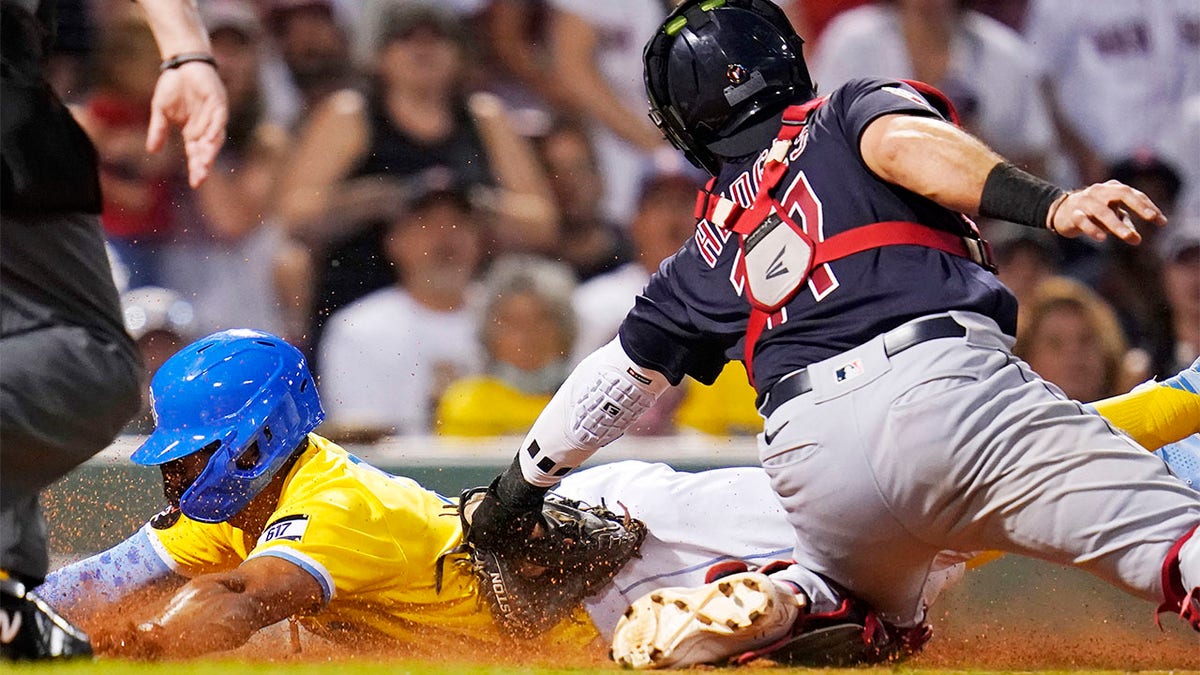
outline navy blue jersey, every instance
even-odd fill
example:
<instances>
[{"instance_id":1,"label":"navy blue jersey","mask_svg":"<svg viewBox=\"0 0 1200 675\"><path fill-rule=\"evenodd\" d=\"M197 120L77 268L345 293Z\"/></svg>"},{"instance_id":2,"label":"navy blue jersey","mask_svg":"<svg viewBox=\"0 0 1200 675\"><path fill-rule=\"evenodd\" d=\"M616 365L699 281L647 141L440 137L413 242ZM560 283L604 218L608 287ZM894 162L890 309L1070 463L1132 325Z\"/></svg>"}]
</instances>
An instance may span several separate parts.
<instances>
[{"instance_id":1,"label":"navy blue jersey","mask_svg":"<svg viewBox=\"0 0 1200 675\"><path fill-rule=\"evenodd\" d=\"M1016 300L994 275L972 261L923 246L899 245L870 249L813 269L806 286L773 317L756 346L754 367L757 390L764 392L783 375L856 346L913 318L953 309L977 312L993 318L1008 335L1016 333ZM796 223L802 224L809 237L820 240L861 225L885 221L911 221L960 234L969 232L963 217L903 188L878 179L865 165L858 150L861 133L875 118L891 113L940 117L917 92L900 81L863 78L840 87L812 115L789 156L790 164L774 193ZM625 350L637 364L663 373L675 385L686 375L710 384L729 359L741 359L750 308L735 262L738 255L738 236L700 219L694 236L672 257L664 261L623 323L619 334ZM712 190L747 207L755 194L767 151L725 165Z\"/></svg>"}]
</instances>

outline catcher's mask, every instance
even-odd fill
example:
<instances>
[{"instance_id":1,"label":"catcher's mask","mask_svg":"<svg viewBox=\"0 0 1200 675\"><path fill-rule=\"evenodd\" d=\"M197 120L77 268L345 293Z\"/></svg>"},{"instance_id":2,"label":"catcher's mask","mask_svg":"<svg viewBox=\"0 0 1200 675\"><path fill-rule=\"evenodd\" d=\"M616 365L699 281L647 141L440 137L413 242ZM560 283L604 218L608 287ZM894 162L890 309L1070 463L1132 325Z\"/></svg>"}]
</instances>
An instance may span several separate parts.
<instances>
[{"instance_id":1,"label":"catcher's mask","mask_svg":"<svg viewBox=\"0 0 1200 675\"><path fill-rule=\"evenodd\" d=\"M200 339L165 361L152 380L151 393L156 429L130 458L139 465L162 465L201 451L212 454L201 472L179 497L179 509L188 517L204 523L224 522L244 508L265 486L312 431L324 420L324 412L302 353L278 337L254 330L228 330Z\"/></svg>"},{"instance_id":2,"label":"catcher's mask","mask_svg":"<svg viewBox=\"0 0 1200 675\"><path fill-rule=\"evenodd\" d=\"M644 48L645 83L650 104L650 117L668 140L694 164L715 175L720 169L718 157L741 157L765 148L779 131L779 114L786 105L806 101L816 94L802 54L803 40L797 35L782 10L767 0L687 0L673 10Z\"/></svg>"}]
</instances>

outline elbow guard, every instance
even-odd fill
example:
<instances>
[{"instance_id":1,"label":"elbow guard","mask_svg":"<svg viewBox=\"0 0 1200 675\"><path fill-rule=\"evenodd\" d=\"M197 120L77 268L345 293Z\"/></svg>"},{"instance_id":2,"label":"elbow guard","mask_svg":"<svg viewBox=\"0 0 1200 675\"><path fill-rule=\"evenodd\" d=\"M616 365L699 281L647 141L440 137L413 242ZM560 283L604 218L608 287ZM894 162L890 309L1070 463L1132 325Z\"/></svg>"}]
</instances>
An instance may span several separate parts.
<instances>
[{"instance_id":1,"label":"elbow guard","mask_svg":"<svg viewBox=\"0 0 1200 675\"><path fill-rule=\"evenodd\" d=\"M627 355L618 340L614 339L579 364L545 409L526 438L520 458L523 475L529 483L539 486L551 486L593 454L598 449L620 437L643 414L649 409L670 385L661 373L638 366Z\"/></svg>"}]
</instances>

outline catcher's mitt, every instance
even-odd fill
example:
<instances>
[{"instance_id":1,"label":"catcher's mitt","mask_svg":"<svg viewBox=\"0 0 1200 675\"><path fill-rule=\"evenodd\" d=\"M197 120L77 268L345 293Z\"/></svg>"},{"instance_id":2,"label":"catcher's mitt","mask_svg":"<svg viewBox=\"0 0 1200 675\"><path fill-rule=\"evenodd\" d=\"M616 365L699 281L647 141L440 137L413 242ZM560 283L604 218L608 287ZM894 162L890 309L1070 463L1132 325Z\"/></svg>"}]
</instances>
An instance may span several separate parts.
<instances>
[{"instance_id":1,"label":"catcher's mitt","mask_svg":"<svg viewBox=\"0 0 1200 675\"><path fill-rule=\"evenodd\" d=\"M632 557L636 556L647 531L644 523L627 515L619 516L603 506L590 506L549 493L542 504L542 530L523 546L513 547L513 551L493 551L474 545L471 536L471 518L475 506L483 499L488 487L465 490L460 497L458 513L463 527L464 545L458 550L469 554L469 564L478 580L481 593L487 599L495 622L508 634L523 638L533 637L549 629L571 614L581 601L607 584Z\"/></svg>"}]
</instances>

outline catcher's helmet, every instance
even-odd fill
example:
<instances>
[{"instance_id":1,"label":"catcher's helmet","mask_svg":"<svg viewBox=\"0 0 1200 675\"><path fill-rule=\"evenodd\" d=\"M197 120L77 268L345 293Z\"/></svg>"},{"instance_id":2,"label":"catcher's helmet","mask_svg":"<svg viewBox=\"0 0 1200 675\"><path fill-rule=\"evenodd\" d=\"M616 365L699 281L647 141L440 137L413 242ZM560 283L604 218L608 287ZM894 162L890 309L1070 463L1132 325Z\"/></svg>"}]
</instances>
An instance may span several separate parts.
<instances>
[{"instance_id":1,"label":"catcher's helmet","mask_svg":"<svg viewBox=\"0 0 1200 675\"><path fill-rule=\"evenodd\" d=\"M201 473L183 493L179 505L184 515L201 522L224 522L240 511L261 491L310 432L324 420L324 413L303 355L277 336L254 330L226 330L196 341L167 360L154 376L150 389L157 428L131 456L135 464L161 465L212 446L217 448ZM252 466L239 466L238 459L256 444L258 454Z\"/></svg>"},{"instance_id":2,"label":"catcher's helmet","mask_svg":"<svg viewBox=\"0 0 1200 675\"><path fill-rule=\"evenodd\" d=\"M740 157L765 148L778 132L778 115L788 104L805 102L816 94L802 54L803 41L795 32L782 10L767 0L687 0L674 10L646 45L643 55L651 118L672 144L681 150L692 163L715 175L719 169L718 157Z\"/></svg>"}]
</instances>

